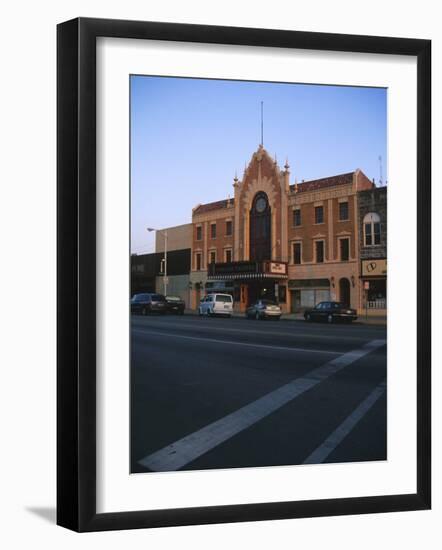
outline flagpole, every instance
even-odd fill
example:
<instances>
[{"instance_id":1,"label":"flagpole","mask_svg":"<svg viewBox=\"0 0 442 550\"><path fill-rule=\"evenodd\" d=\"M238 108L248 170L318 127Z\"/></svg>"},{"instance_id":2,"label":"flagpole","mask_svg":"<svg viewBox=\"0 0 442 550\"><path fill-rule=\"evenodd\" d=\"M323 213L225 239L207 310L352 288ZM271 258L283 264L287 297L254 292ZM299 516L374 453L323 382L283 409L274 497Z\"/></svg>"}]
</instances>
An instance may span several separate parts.
<instances>
[{"instance_id":1,"label":"flagpole","mask_svg":"<svg viewBox=\"0 0 442 550\"><path fill-rule=\"evenodd\" d=\"M261 101L261 146L263 146L263 101Z\"/></svg>"}]
</instances>

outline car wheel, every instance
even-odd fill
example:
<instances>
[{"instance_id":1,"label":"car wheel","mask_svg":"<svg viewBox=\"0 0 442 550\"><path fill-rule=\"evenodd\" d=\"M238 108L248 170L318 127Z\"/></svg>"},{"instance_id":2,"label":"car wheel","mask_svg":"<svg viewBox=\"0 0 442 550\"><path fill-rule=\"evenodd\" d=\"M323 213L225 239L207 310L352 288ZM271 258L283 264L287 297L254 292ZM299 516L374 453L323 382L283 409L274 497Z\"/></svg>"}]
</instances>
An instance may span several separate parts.
<instances>
[{"instance_id":1,"label":"car wheel","mask_svg":"<svg viewBox=\"0 0 442 550\"><path fill-rule=\"evenodd\" d=\"M260 320L260 317L259 312L256 312L255 317L256 320Z\"/></svg>"},{"instance_id":2,"label":"car wheel","mask_svg":"<svg viewBox=\"0 0 442 550\"><path fill-rule=\"evenodd\" d=\"M201 316L202 316L202 312L201 308L198 308L198 315Z\"/></svg>"},{"instance_id":3,"label":"car wheel","mask_svg":"<svg viewBox=\"0 0 442 550\"><path fill-rule=\"evenodd\" d=\"M330 324L334 322L334 319L332 314L329 314L327 318L327 322Z\"/></svg>"},{"instance_id":4,"label":"car wheel","mask_svg":"<svg viewBox=\"0 0 442 550\"><path fill-rule=\"evenodd\" d=\"M312 320L311 316L308 312L305 316L305 320L308 322L311 322Z\"/></svg>"}]
</instances>

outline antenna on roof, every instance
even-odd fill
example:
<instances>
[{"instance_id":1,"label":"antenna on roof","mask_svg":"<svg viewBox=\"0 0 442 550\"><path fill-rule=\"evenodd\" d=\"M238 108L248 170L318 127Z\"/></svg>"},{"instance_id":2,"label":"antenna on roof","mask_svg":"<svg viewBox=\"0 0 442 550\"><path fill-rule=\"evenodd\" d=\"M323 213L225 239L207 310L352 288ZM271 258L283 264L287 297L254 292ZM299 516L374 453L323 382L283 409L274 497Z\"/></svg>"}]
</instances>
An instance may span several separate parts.
<instances>
[{"instance_id":1,"label":"antenna on roof","mask_svg":"<svg viewBox=\"0 0 442 550\"><path fill-rule=\"evenodd\" d=\"M378 159L379 159L380 174L380 178L379 183L381 187L383 184L383 177L382 160L382 156L379 155Z\"/></svg>"},{"instance_id":2,"label":"antenna on roof","mask_svg":"<svg viewBox=\"0 0 442 550\"><path fill-rule=\"evenodd\" d=\"M261 101L261 142L261 146L263 146L263 101Z\"/></svg>"}]
</instances>

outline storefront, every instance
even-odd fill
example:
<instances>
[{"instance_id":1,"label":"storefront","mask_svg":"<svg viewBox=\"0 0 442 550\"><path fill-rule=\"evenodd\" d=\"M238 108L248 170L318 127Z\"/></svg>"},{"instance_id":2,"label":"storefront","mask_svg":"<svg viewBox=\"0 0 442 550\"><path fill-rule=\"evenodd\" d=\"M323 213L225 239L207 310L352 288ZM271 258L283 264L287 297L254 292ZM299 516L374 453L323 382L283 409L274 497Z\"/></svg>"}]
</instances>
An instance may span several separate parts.
<instances>
[{"instance_id":1,"label":"storefront","mask_svg":"<svg viewBox=\"0 0 442 550\"><path fill-rule=\"evenodd\" d=\"M322 301L326 301L331 299L329 279L293 279L288 281L288 286L291 297L291 312L296 313L301 312L308 308L314 307L318 303Z\"/></svg>"},{"instance_id":2,"label":"storefront","mask_svg":"<svg viewBox=\"0 0 442 550\"><path fill-rule=\"evenodd\" d=\"M387 290L387 261L384 257L383 259L376 259L362 260L361 265L361 275L363 294L363 307L372 310L386 310Z\"/></svg>"},{"instance_id":3,"label":"storefront","mask_svg":"<svg viewBox=\"0 0 442 550\"><path fill-rule=\"evenodd\" d=\"M239 311L244 311L250 305L254 303L261 298L265 298L273 300L279 303L284 310L287 299L287 289L286 285L287 275L287 262L259 261L238 261L240 262L218 263L214 263L209 266L208 277L208 284L213 285L215 288L221 280L225 286L230 281L233 286L234 308Z\"/></svg>"}]
</instances>

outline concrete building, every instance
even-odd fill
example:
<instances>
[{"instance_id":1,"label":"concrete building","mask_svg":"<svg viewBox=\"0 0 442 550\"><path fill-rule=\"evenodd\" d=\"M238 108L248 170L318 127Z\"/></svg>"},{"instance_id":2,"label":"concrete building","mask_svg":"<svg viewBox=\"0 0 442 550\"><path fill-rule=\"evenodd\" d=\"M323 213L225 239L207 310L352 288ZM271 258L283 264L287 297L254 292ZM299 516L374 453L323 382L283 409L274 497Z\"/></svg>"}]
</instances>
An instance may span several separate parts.
<instances>
[{"instance_id":1,"label":"concrete building","mask_svg":"<svg viewBox=\"0 0 442 550\"><path fill-rule=\"evenodd\" d=\"M361 309L361 290L359 244L358 193L376 188L360 169L345 174L304 182L291 184L288 162L282 170L261 144L245 170L241 180L235 177L233 183L234 197L194 207L192 214L191 270L190 276L191 307L196 308L200 298L204 293L216 290L230 292L234 298L236 310L241 311L260 296L278 300L284 312L299 311L322 300L339 300L357 309Z\"/></svg>"},{"instance_id":2,"label":"concrete building","mask_svg":"<svg viewBox=\"0 0 442 550\"><path fill-rule=\"evenodd\" d=\"M167 294L181 297L189 308L190 298L190 288L189 281L191 250L192 224L186 224L178 226L166 228L156 232L155 243L155 253L131 256L131 293L144 292L155 292L164 294L167 289ZM165 265L165 235L167 231L167 278L164 273Z\"/></svg>"}]
</instances>

